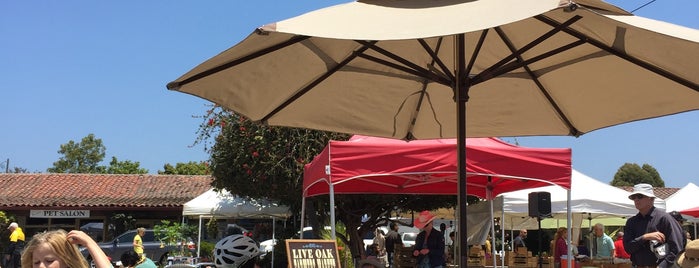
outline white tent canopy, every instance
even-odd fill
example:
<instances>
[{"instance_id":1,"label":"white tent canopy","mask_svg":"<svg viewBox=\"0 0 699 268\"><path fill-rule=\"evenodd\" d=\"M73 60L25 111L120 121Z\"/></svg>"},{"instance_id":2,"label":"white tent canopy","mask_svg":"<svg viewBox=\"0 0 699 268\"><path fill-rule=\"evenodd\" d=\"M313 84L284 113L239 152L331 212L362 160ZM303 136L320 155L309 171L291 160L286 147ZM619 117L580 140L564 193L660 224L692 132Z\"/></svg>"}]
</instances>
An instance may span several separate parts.
<instances>
[{"instance_id":1,"label":"white tent canopy","mask_svg":"<svg viewBox=\"0 0 699 268\"><path fill-rule=\"evenodd\" d=\"M680 189L666 199L666 205L667 211L679 211L692 208L697 206L697 196L699 196L699 186L695 185L696 184L690 182L684 187Z\"/></svg>"},{"instance_id":2,"label":"white tent canopy","mask_svg":"<svg viewBox=\"0 0 699 268\"><path fill-rule=\"evenodd\" d=\"M635 215L639 212L635 207L633 201L628 198L629 192L594 179L576 170L572 170L571 183L571 209L573 214L591 214L592 218L601 217L627 217ZM514 216L526 216L528 213L528 194L532 192L540 192L542 191L551 193L551 211L554 218L565 218L567 210L567 191L559 187L551 186L516 191L503 194L504 208L506 214ZM657 197L655 206L664 209L665 207L665 201Z\"/></svg>"},{"instance_id":3,"label":"white tent canopy","mask_svg":"<svg viewBox=\"0 0 699 268\"><path fill-rule=\"evenodd\" d=\"M228 191L222 190L218 192L213 189L211 189L206 192L184 204L182 216L199 216L233 218L285 218L291 215L287 206L281 206L267 200L252 199L244 198L230 194Z\"/></svg>"},{"instance_id":4,"label":"white tent canopy","mask_svg":"<svg viewBox=\"0 0 699 268\"><path fill-rule=\"evenodd\" d=\"M272 219L273 227L272 240L276 241L274 237L275 230L275 218L286 218L290 216L289 208L285 206L281 206L267 200L245 198L234 195L225 190L218 191L211 189L206 192L184 204L183 209L183 217L192 216L197 216L199 220L199 230L202 230L202 218L218 217L225 218L244 218L267 219ZM201 231L199 231L198 245L201 245ZM197 256L200 255L200 247L197 247ZM272 264L274 264L274 257L272 257Z\"/></svg>"}]
</instances>

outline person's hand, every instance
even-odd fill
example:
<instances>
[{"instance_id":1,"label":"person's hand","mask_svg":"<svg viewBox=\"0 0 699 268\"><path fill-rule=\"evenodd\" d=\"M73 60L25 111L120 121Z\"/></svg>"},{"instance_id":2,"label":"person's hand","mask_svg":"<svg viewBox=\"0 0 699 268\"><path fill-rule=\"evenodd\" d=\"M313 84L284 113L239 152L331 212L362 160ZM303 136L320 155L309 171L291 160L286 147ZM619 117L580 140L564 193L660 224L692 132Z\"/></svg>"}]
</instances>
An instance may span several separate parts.
<instances>
[{"instance_id":1,"label":"person's hand","mask_svg":"<svg viewBox=\"0 0 699 268\"><path fill-rule=\"evenodd\" d=\"M72 244L76 244L85 246L90 242L95 243L93 239L88 235L82 231L75 230L71 230L67 235L67 240Z\"/></svg>"},{"instance_id":2,"label":"person's hand","mask_svg":"<svg viewBox=\"0 0 699 268\"><path fill-rule=\"evenodd\" d=\"M665 236L663 233L659 232L655 231L657 232L647 233L643 235L643 240L656 240L660 242L660 243L664 243L665 241Z\"/></svg>"},{"instance_id":3,"label":"person's hand","mask_svg":"<svg viewBox=\"0 0 699 268\"><path fill-rule=\"evenodd\" d=\"M427 248L422 249L420 250L420 254L425 255L426 255L431 251Z\"/></svg>"},{"instance_id":4,"label":"person's hand","mask_svg":"<svg viewBox=\"0 0 699 268\"><path fill-rule=\"evenodd\" d=\"M420 251L416 250L414 250L413 255L413 256L417 257L420 253Z\"/></svg>"}]
</instances>

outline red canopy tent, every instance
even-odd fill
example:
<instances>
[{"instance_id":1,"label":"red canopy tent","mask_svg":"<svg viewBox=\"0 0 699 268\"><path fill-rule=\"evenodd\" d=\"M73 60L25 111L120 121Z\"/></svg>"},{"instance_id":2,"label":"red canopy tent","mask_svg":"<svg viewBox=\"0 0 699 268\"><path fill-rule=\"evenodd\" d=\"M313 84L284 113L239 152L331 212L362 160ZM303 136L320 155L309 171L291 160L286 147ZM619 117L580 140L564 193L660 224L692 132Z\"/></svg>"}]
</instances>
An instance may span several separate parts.
<instances>
[{"instance_id":1,"label":"red canopy tent","mask_svg":"<svg viewBox=\"0 0 699 268\"><path fill-rule=\"evenodd\" d=\"M334 194L420 194L457 195L457 145L455 139L444 139L405 141L392 139L355 135L348 141L331 141L313 161L304 167L303 198L301 227L305 213L305 197L330 194L330 208L334 208ZM512 145L495 138L466 138L468 194L490 199L501 193L542 186L557 185L570 190L571 180L571 149L528 148ZM335 220L334 209L330 209L331 223L333 233Z\"/></svg>"},{"instance_id":2,"label":"red canopy tent","mask_svg":"<svg viewBox=\"0 0 699 268\"><path fill-rule=\"evenodd\" d=\"M408 142L400 140L354 135L349 141L331 141L313 161L305 166L303 189L304 197L326 194L331 192L345 194L422 194L453 195L457 194L457 152L455 139L416 140ZM571 166L571 149L528 148L512 145L495 138L467 138L467 149L468 194L486 198L486 189L490 185L494 197L500 193L555 184L570 190Z\"/></svg>"},{"instance_id":3,"label":"red canopy tent","mask_svg":"<svg viewBox=\"0 0 699 268\"><path fill-rule=\"evenodd\" d=\"M687 209L680 211L680 214L688 215L694 217L698 217L699 219L699 207L695 207L693 208Z\"/></svg>"}]
</instances>

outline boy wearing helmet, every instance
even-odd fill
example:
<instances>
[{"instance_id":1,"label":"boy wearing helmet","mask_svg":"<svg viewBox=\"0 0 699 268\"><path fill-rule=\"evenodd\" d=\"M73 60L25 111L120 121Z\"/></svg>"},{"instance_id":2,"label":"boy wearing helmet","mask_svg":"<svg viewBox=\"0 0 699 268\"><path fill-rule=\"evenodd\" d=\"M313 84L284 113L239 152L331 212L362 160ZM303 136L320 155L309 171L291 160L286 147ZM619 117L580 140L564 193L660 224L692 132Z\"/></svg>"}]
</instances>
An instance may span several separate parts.
<instances>
[{"instance_id":1,"label":"boy wearing helmet","mask_svg":"<svg viewBox=\"0 0 699 268\"><path fill-rule=\"evenodd\" d=\"M240 234L236 234L224 238L217 242L214 249L214 261L217 267L218 268L247 268L260 267L257 262L258 256L264 253L259 250L259 247L256 242L249 237Z\"/></svg>"}]
</instances>

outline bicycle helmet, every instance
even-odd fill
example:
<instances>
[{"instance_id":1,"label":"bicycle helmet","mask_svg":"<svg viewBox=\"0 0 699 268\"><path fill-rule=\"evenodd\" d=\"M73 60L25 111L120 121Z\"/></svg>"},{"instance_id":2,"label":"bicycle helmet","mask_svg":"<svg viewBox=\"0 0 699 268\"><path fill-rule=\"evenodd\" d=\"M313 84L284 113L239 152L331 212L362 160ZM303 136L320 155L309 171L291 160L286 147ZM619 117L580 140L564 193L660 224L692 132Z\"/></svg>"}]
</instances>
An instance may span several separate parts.
<instances>
[{"instance_id":1,"label":"bicycle helmet","mask_svg":"<svg viewBox=\"0 0 699 268\"><path fill-rule=\"evenodd\" d=\"M262 254L259 249L255 241L248 237L240 234L236 234L224 238L217 242L214 249L214 256L216 268L235 268L240 266L249 260L254 258Z\"/></svg>"}]
</instances>

